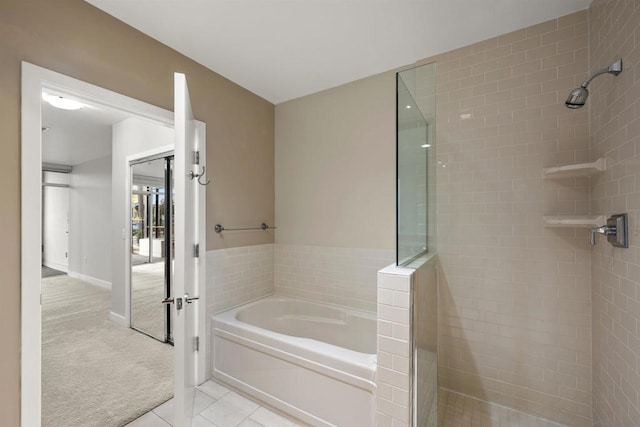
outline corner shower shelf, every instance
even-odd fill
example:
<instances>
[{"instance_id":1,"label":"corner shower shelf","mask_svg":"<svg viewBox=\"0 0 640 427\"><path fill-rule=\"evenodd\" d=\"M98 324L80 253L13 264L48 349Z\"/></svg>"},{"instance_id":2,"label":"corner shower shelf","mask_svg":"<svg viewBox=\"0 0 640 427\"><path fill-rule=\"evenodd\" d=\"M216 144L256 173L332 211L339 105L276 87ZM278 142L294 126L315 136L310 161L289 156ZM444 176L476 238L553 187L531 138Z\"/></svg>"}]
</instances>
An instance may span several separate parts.
<instances>
[{"instance_id":1,"label":"corner shower shelf","mask_svg":"<svg viewBox=\"0 0 640 427\"><path fill-rule=\"evenodd\" d=\"M592 228L601 226L606 223L606 216L602 215L598 216L592 215L559 215L555 216L543 216L544 227L577 228Z\"/></svg>"},{"instance_id":2,"label":"corner shower shelf","mask_svg":"<svg viewBox=\"0 0 640 427\"><path fill-rule=\"evenodd\" d=\"M590 176L601 172L605 170L606 165L604 157L589 163L573 164L561 166L544 168L543 171L543 176L546 178L562 178L581 177Z\"/></svg>"}]
</instances>

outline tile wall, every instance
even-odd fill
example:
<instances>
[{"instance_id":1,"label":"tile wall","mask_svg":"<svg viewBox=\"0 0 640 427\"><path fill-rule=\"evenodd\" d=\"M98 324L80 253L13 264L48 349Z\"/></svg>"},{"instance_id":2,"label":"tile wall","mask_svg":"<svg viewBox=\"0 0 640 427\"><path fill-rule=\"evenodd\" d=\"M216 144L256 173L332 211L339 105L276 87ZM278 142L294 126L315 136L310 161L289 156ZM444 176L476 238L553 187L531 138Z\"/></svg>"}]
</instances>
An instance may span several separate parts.
<instances>
[{"instance_id":1,"label":"tile wall","mask_svg":"<svg viewBox=\"0 0 640 427\"><path fill-rule=\"evenodd\" d=\"M412 383L410 379L411 355L411 298L413 269L399 268L392 265L378 271L377 291L378 295L378 322L377 389L376 403L377 409L377 427L406 427L411 425L410 394Z\"/></svg>"},{"instance_id":2,"label":"tile wall","mask_svg":"<svg viewBox=\"0 0 640 427\"><path fill-rule=\"evenodd\" d=\"M543 167L586 161L590 159L588 110L569 111L563 104L569 90L580 84L588 68L588 13L583 11L475 44L424 61L437 61L437 205L438 213L437 244L440 262L439 380L442 387L567 424L591 426L591 320L590 251L586 230L543 227L543 215L590 213L589 179L542 180Z\"/></svg>"},{"instance_id":3,"label":"tile wall","mask_svg":"<svg viewBox=\"0 0 640 427\"><path fill-rule=\"evenodd\" d=\"M207 270L206 317L208 321L207 330L207 339L212 336L209 319L214 314L274 293L274 244L258 245L230 248L207 251ZM207 377L210 377L212 351L208 351L206 365Z\"/></svg>"},{"instance_id":4,"label":"tile wall","mask_svg":"<svg viewBox=\"0 0 640 427\"><path fill-rule=\"evenodd\" d=\"M629 235L630 249L613 248L600 236L592 253L593 332L593 403L594 425L601 427L631 426L640 424L640 230L638 226L640 222L640 3L634 0L595 0L589 10L590 30L589 42L592 71L607 66L618 58L623 58L625 70L618 76L605 75L597 78L589 87L591 94L588 100L591 117L592 158L607 157L607 171L592 179L592 209L594 213L608 215L628 212L630 221Z\"/></svg>"},{"instance_id":5,"label":"tile wall","mask_svg":"<svg viewBox=\"0 0 640 427\"><path fill-rule=\"evenodd\" d=\"M275 243L275 293L282 294L336 304L367 311L375 312L377 299L376 277L377 271L395 261L395 251L389 250L346 248Z\"/></svg>"},{"instance_id":6,"label":"tile wall","mask_svg":"<svg viewBox=\"0 0 640 427\"><path fill-rule=\"evenodd\" d=\"M273 286L274 274L274 244L265 244L261 245L248 246L207 251L207 318L216 313L247 302L272 294L274 290Z\"/></svg>"}]
</instances>

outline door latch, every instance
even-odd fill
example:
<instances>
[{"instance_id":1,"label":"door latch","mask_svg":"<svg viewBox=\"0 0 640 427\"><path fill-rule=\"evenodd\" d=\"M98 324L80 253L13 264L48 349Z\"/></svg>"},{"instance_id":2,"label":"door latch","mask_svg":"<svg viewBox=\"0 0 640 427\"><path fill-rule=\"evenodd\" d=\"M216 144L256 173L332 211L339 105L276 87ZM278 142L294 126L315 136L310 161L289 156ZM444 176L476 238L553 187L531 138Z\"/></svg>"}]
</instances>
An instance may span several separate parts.
<instances>
[{"instance_id":1,"label":"door latch","mask_svg":"<svg viewBox=\"0 0 640 427\"><path fill-rule=\"evenodd\" d=\"M170 298L166 298L161 301L162 304L176 304L176 310L179 311L181 310L183 306L183 302L182 298L172 298L168 297Z\"/></svg>"},{"instance_id":2,"label":"door latch","mask_svg":"<svg viewBox=\"0 0 640 427\"><path fill-rule=\"evenodd\" d=\"M182 310L183 306L184 303L189 304L196 300L199 300L199 297L190 297L187 293L183 298L177 297L179 298L171 298L171 297L163 299L161 302L163 304L176 304L176 310L178 311Z\"/></svg>"}]
</instances>

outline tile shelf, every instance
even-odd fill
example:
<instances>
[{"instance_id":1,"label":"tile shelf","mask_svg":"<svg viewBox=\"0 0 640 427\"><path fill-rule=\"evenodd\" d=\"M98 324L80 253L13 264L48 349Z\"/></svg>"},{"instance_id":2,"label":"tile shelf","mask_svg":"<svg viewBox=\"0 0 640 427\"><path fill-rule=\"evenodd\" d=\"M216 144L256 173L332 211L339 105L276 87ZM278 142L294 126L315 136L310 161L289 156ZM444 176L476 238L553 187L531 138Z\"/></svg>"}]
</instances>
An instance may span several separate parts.
<instances>
[{"instance_id":1,"label":"tile shelf","mask_svg":"<svg viewBox=\"0 0 640 427\"><path fill-rule=\"evenodd\" d=\"M543 216L543 222L545 227L566 228L588 228L599 227L606 224L606 216L602 215L597 216L593 215L557 215L553 216Z\"/></svg>"},{"instance_id":2,"label":"tile shelf","mask_svg":"<svg viewBox=\"0 0 640 427\"><path fill-rule=\"evenodd\" d=\"M543 178L567 178L591 176L604 171L606 167L606 163L604 158L600 158L593 162L577 164L572 164L560 166L543 168Z\"/></svg>"},{"instance_id":3,"label":"tile shelf","mask_svg":"<svg viewBox=\"0 0 640 427\"><path fill-rule=\"evenodd\" d=\"M550 167L543 169L543 178L555 179L560 178L588 177L604 171L606 167L605 158L599 158L593 162ZM602 215L548 215L543 217L543 222L545 227L565 228L588 228L599 227L606 224L606 217Z\"/></svg>"}]
</instances>

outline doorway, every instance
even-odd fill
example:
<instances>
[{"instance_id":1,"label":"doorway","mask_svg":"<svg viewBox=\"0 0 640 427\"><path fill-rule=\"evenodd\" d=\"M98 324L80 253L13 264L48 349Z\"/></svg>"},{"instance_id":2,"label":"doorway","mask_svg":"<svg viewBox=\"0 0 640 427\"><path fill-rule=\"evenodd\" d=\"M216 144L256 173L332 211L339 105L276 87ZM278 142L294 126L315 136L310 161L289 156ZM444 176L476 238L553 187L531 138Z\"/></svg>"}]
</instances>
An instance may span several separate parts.
<instances>
[{"instance_id":1,"label":"doorway","mask_svg":"<svg viewBox=\"0 0 640 427\"><path fill-rule=\"evenodd\" d=\"M171 306L157 302L169 299L171 295L175 247L174 214L173 155L160 155L159 157L138 160L131 163L131 249L130 253L131 265L131 315L131 328L148 335L162 342L173 343L171 315Z\"/></svg>"},{"instance_id":2,"label":"doorway","mask_svg":"<svg viewBox=\"0 0 640 427\"><path fill-rule=\"evenodd\" d=\"M171 112L34 65L22 62L22 118L21 233L21 327L21 414L22 426L41 426L42 402L42 326L40 268L42 261L42 129L41 101L43 89L66 94L71 98L84 101L94 106L115 109L134 116L147 123L154 123L183 130L176 133L176 174L177 197L176 202L176 236L184 236L176 240L176 277L186 277L185 271L190 272L193 266L196 270L193 280L180 280L177 302L185 301L190 294L206 301L204 281L206 258L200 257L193 261L193 254L185 249L192 248L193 240L205 242L205 188L199 188L193 180L189 181L189 170L198 165L188 163L193 151L199 149L204 159L205 124L188 118L185 132L185 106L175 115ZM193 339L175 331L176 347L174 365L177 403L175 412L184 418L184 404L192 402L194 383L202 383L206 377L205 353L187 345L193 343ZM186 325L198 334L202 348L206 348L206 325L204 309L198 309L198 298L189 298L195 308L183 310L184 316L177 316L177 325ZM121 194L122 206L113 207L114 217L121 218L123 224L129 221L131 213L126 200L130 198L129 177L119 172L126 182L112 190ZM128 255L131 247L130 236L126 228L108 228L116 247ZM107 320L126 327L131 333L141 335L129 328L131 324L129 298L122 297L124 317L115 312L107 313ZM185 224L187 208L192 214L198 227L192 235L180 230L181 224ZM114 174L128 166L130 159L120 163L114 162ZM123 256L120 266L126 271L130 271L130 258ZM126 277L123 295L130 295L130 279ZM82 375L92 375L82 368L83 361L79 360L76 366ZM190 188L196 199L184 199L185 190ZM192 286L188 295L184 290L184 282ZM186 89L185 76L177 74L177 80L181 79ZM108 305L116 307L116 296ZM188 315L191 322L184 322ZM99 227L106 225L94 224Z\"/></svg>"},{"instance_id":3,"label":"doorway","mask_svg":"<svg viewBox=\"0 0 640 427\"><path fill-rule=\"evenodd\" d=\"M42 174L42 270L42 277L48 277L68 273L69 229L69 177L68 172L57 171L45 164Z\"/></svg>"},{"instance_id":4,"label":"doorway","mask_svg":"<svg viewBox=\"0 0 640 427\"><path fill-rule=\"evenodd\" d=\"M112 318L111 314L124 314L120 303L124 294L125 272L123 259L116 254L126 253L122 240L114 237L110 230L119 215L114 211L123 210L129 194L117 184L125 181L123 173L113 173L114 165L126 161L122 148L126 145L135 156L142 149L153 147L157 149L173 143L173 128L162 126L164 138L148 135L160 125L144 123L141 119L120 111L112 111L83 99L77 99L82 105L73 110L60 108L57 103L72 98L64 91L55 91L55 103L49 102L54 91L47 89L43 94L41 108L43 131L42 135L43 189L43 264L64 269L67 274L43 278L41 282L42 426L95 427L123 425L173 396L173 347L150 336L141 334ZM148 305L162 310L162 293L154 301L148 300ZM145 172L148 180L165 175L163 166L159 173ZM133 147L128 143L131 138L139 139L140 143ZM160 184L149 182L155 187L164 187L164 178L159 178ZM68 261L64 266L53 255Z\"/></svg>"}]
</instances>

